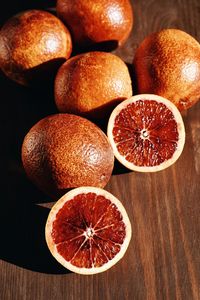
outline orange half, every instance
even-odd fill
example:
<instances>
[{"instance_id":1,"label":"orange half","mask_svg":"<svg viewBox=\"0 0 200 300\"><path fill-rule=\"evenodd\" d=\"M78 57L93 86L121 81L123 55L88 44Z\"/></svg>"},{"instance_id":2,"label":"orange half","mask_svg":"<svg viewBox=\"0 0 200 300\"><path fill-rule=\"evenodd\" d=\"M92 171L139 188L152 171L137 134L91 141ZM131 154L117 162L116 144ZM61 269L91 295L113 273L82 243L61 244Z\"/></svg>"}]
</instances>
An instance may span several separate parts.
<instances>
[{"instance_id":1,"label":"orange half","mask_svg":"<svg viewBox=\"0 0 200 300\"><path fill-rule=\"evenodd\" d=\"M143 94L134 96L129 99L122 102L114 109L109 119L107 134L116 158L126 167L131 170L142 172L154 172L162 170L174 164L181 154L184 147L185 139L185 129L181 114L175 105L171 102L163 97L152 94Z\"/></svg>"},{"instance_id":2,"label":"orange half","mask_svg":"<svg viewBox=\"0 0 200 300\"><path fill-rule=\"evenodd\" d=\"M81 187L70 191L63 196L52 208L50 212L46 223L45 234L47 244L50 251L57 261L66 268L76 273L88 275L103 272L115 265L125 254L131 238L131 225L125 209L120 201L111 194L103 189L92 187Z\"/></svg>"}]
</instances>

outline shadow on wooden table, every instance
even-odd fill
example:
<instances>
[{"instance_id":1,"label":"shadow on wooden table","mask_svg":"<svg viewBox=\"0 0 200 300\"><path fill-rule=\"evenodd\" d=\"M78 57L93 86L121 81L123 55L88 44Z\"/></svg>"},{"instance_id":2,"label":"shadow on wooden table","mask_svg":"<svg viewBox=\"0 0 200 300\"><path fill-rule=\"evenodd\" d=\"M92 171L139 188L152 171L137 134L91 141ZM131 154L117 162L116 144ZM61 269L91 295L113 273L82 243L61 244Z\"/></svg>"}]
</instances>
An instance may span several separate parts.
<instances>
[{"instance_id":1,"label":"shadow on wooden table","mask_svg":"<svg viewBox=\"0 0 200 300\"><path fill-rule=\"evenodd\" d=\"M0 73L1 91L1 142L2 140L1 155L2 160L1 167L1 173L3 174L1 182L1 201L0 220L1 236L2 240L0 250L0 258L3 260L24 268L40 272L58 274L65 274L69 272L54 260L46 245L44 233L45 225L49 209L37 205L37 203L49 202L53 200L46 197L31 184L23 172L20 154L21 154L21 147L25 134L33 124L43 117L55 111L54 103L52 97L52 91L48 90L44 87L39 89L31 90L16 84L7 79Z\"/></svg>"},{"instance_id":2,"label":"shadow on wooden table","mask_svg":"<svg viewBox=\"0 0 200 300\"><path fill-rule=\"evenodd\" d=\"M24 268L35 271L47 273L60 274L68 273L52 256L47 247L44 234L45 224L49 209L34 204L43 201L44 195L37 190L27 179L24 174L22 168L20 155L21 151L21 146L24 136L31 126L44 116L53 113L55 110L53 98L53 90L45 86L39 89L31 90L16 84L8 79L6 79L4 75L0 74L1 92L1 115L0 119L1 123L1 172L3 175L1 181L1 201L0 220L1 236L0 259ZM15 0L11 6L10 2L4 2L3 8L0 14L0 25L3 25L6 20L12 16L24 10L35 8L40 9L51 7L55 5L55 1L49 0L44 0L39 3L33 1Z\"/></svg>"},{"instance_id":3,"label":"shadow on wooden table","mask_svg":"<svg viewBox=\"0 0 200 300\"><path fill-rule=\"evenodd\" d=\"M1 232L1 236L2 240L0 252L0 258L8 262L23 268L39 272L53 274L64 274L71 273L58 263L56 261L50 253L45 243L44 232L45 224L48 213L48 209L35 205L28 204L29 199L27 199L27 205L20 200L14 199L18 202L22 202L18 205L17 204L13 210L13 203L3 204L3 215L1 216L0 225L3 229Z\"/></svg>"}]
</instances>

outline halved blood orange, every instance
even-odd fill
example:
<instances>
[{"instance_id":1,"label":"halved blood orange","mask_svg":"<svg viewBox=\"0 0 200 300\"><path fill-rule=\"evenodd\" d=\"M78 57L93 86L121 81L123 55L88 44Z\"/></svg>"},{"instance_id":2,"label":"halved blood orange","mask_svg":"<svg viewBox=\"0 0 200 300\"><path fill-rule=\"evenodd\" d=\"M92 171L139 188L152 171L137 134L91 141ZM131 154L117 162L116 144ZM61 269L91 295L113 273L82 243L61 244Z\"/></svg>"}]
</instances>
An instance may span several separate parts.
<instances>
[{"instance_id":1,"label":"halved blood orange","mask_svg":"<svg viewBox=\"0 0 200 300\"><path fill-rule=\"evenodd\" d=\"M185 141L185 130L181 114L173 103L162 97L152 94L142 94L134 96L129 99L122 102L114 109L109 119L108 126L108 137L114 152L116 158L126 167L131 170L142 172L153 172L162 170L173 164L179 157L183 149Z\"/></svg>"},{"instance_id":2,"label":"halved blood orange","mask_svg":"<svg viewBox=\"0 0 200 300\"><path fill-rule=\"evenodd\" d=\"M64 195L52 208L49 214L46 225L45 232L46 241L50 251L57 261L70 270L77 273L89 275L105 271L114 265L122 258L126 251L130 241L131 235L131 225L127 214L121 202L110 193L102 189L94 187L81 187L72 190Z\"/></svg>"}]
</instances>

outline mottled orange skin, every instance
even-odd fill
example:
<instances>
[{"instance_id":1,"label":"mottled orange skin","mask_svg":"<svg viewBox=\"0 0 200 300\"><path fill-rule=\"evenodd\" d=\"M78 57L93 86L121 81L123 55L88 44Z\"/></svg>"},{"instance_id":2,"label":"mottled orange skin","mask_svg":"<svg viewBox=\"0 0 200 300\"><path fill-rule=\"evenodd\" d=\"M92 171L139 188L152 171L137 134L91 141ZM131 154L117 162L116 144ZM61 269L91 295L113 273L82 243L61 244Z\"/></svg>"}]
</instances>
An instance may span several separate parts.
<instances>
[{"instance_id":1,"label":"mottled orange skin","mask_svg":"<svg viewBox=\"0 0 200 300\"><path fill-rule=\"evenodd\" d=\"M17 82L24 85L28 85L38 77L42 72L42 76L49 76L47 71L57 68L70 56L72 49L71 37L68 30L58 18L48 12L37 10L29 10L12 17L5 23L0 32L0 66L2 70L8 77Z\"/></svg>"},{"instance_id":2,"label":"mottled orange skin","mask_svg":"<svg viewBox=\"0 0 200 300\"><path fill-rule=\"evenodd\" d=\"M131 31L133 24L133 12L132 7L129 0L72 0L57 0L57 11L58 15L69 28L72 34L73 40L79 45L84 46L88 46L88 45L102 42L115 41L121 46L127 39Z\"/></svg>"},{"instance_id":3,"label":"mottled orange skin","mask_svg":"<svg viewBox=\"0 0 200 300\"><path fill-rule=\"evenodd\" d=\"M88 52L88 53L76 56L70 59L61 66L57 74L55 81L55 99L57 107L60 112L68 112L80 115L97 119L103 118L108 115L117 104L123 100L132 96L132 87L131 80L127 66L120 58L112 54L103 52Z\"/></svg>"},{"instance_id":4,"label":"mottled orange skin","mask_svg":"<svg viewBox=\"0 0 200 300\"><path fill-rule=\"evenodd\" d=\"M167 29L160 32L152 34L143 41L136 51L135 57L133 62L138 83L138 93L148 93L160 95L170 100L181 110L187 109L196 103L200 98L200 44L190 35L180 30L174 29Z\"/></svg>"},{"instance_id":5,"label":"mottled orange skin","mask_svg":"<svg viewBox=\"0 0 200 300\"><path fill-rule=\"evenodd\" d=\"M112 149L105 134L93 123L81 117L69 114L57 114L47 117L41 120L31 128L25 137L22 147L22 161L27 175L41 190L50 195L55 196L63 194L67 189L82 186L94 186L103 188L107 183L110 178L113 169L114 157Z\"/></svg>"}]
</instances>

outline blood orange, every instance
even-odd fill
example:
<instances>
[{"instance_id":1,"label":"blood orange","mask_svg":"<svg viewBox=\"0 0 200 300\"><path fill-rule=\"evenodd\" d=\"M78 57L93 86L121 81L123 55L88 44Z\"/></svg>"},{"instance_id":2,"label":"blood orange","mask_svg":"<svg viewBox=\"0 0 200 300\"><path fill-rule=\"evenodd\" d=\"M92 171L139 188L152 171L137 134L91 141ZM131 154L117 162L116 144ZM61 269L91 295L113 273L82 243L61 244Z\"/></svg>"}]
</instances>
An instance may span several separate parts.
<instances>
[{"instance_id":1,"label":"blood orange","mask_svg":"<svg viewBox=\"0 0 200 300\"><path fill-rule=\"evenodd\" d=\"M2 71L11 79L23 85L31 85L36 83L40 83L50 78L54 78L56 71L71 54L72 46L71 36L68 30L58 18L52 14L46 11L33 9L31 10L24 11L10 18L1 29L0 34L0 66Z\"/></svg>"},{"instance_id":2,"label":"blood orange","mask_svg":"<svg viewBox=\"0 0 200 300\"><path fill-rule=\"evenodd\" d=\"M50 212L47 220L45 232L47 245L52 254L58 262L68 269L76 273L88 275L102 272L108 269L118 262L122 258L126 251L131 238L131 225L125 209L119 200L115 198L112 194L102 189L93 187L81 187L72 190L64 195L53 207Z\"/></svg>"},{"instance_id":3,"label":"blood orange","mask_svg":"<svg viewBox=\"0 0 200 300\"><path fill-rule=\"evenodd\" d=\"M138 85L138 90L140 94L147 93L156 94L165 97L174 103L180 111L192 107L200 98L200 44L190 35L183 31L176 29L165 29L158 32L150 34L139 46L135 53L134 62L133 62Z\"/></svg>"},{"instance_id":4,"label":"blood orange","mask_svg":"<svg viewBox=\"0 0 200 300\"><path fill-rule=\"evenodd\" d=\"M25 172L33 183L44 192L51 196L55 197L63 195L69 189L84 186L93 186L103 188L109 181L113 169L114 161L114 155L107 137L102 130L93 123L81 117L70 114L55 114L50 116L46 116L34 125L25 136L22 147L22 160Z\"/></svg>"},{"instance_id":5,"label":"blood orange","mask_svg":"<svg viewBox=\"0 0 200 300\"><path fill-rule=\"evenodd\" d=\"M69 26L74 42L79 46L87 47L87 46L104 42L112 42L116 43L121 46L127 39L131 31L133 24L133 14L132 7L129 0L85 0L58 0L56 9L59 17L65 23Z\"/></svg>"},{"instance_id":6,"label":"blood orange","mask_svg":"<svg viewBox=\"0 0 200 300\"><path fill-rule=\"evenodd\" d=\"M115 106L123 100L132 96L132 87L131 80L127 66L119 57L110 53L94 51L75 56L60 67L55 80L55 100L57 108L61 112L73 113L77 115L84 116L87 118L98 119L103 119L107 116L109 116Z\"/></svg>"},{"instance_id":7,"label":"blood orange","mask_svg":"<svg viewBox=\"0 0 200 300\"><path fill-rule=\"evenodd\" d=\"M115 108L110 117L108 124L108 137L113 148L114 153L116 157L123 165L132 170L143 172L153 172L162 170L173 164L179 157L183 149L185 141L185 131L183 121L180 113L174 104L165 98L151 94L141 94L124 101Z\"/></svg>"}]
</instances>

